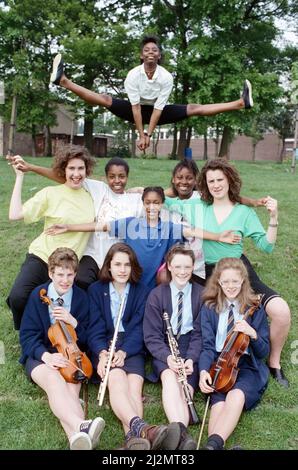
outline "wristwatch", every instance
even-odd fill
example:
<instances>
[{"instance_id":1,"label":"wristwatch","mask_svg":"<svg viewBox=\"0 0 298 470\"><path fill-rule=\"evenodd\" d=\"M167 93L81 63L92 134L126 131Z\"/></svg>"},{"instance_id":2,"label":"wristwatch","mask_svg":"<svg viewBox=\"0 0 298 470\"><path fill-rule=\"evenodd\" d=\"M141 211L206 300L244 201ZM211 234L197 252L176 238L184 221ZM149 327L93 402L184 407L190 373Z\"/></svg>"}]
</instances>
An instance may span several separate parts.
<instances>
[{"instance_id":1,"label":"wristwatch","mask_svg":"<svg viewBox=\"0 0 298 470\"><path fill-rule=\"evenodd\" d=\"M148 136L150 139L152 135L153 134L148 134L148 132L146 131L144 131L144 134Z\"/></svg>"}]
</instances>

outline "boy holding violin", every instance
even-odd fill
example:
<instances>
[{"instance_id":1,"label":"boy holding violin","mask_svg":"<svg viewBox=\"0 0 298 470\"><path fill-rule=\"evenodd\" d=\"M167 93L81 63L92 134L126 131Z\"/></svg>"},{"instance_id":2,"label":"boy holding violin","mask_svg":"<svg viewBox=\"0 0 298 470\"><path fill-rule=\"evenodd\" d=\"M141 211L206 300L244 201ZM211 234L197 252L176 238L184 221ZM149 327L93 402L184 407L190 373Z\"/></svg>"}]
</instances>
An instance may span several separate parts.
<instances>
[{"instance_id":1,"label":"boy holding violin","mask_svg":"<svg viewBox=\"0 0 298 470\"><path fill-rule=\"evenodd\" d=\"M247 269L242 261L237 258L223 258L216 265L203 293L203 299L205 303L201 311L201 325L203 345L199 361L200 377L199 385L202 392L210 395L211 409L208 432L208 439L205 449L210 450L222 450L226 441L237 426L243 409L250 410L256 406L265 390L268 382L269 370L263 361L269 353L269 328L267 318L263 307L259 302L258 296L253 293L249 282ZM239 351L239 337L242 333L241 341L247 340L243 348Z\"/></svg>"},{"instance_id":2,"label":"boy holding violin","mask_svg":"<svg viewBox=\"0 0 298 470\"><path fill-rule=\"evenodd\" d=\"M86 335L89 319L89 304L87 294L74 284L78 263L77 253L68 248L57 248L50 256L48 260L49 277L51 281L39 286L32 291L25 309L20 328L20 342L22 349L20 363L24 365L27 376L46 392L51 410L59 420L69 440L70 450L90 450L96 447L105 424L104 420L99 417L92 420L84 420L84 414L79 398L81 383L91 375L92 367L89 360L85 354L81 352L76 343L77 339L79 345L86 343ZM59 335L59 328L66 332L66 344L62 344L62 337L65 338L65 334ZM75 353L65 355L66 351ZM67 376L70 369L70 378Z\"/></svg>"}]
</instances>

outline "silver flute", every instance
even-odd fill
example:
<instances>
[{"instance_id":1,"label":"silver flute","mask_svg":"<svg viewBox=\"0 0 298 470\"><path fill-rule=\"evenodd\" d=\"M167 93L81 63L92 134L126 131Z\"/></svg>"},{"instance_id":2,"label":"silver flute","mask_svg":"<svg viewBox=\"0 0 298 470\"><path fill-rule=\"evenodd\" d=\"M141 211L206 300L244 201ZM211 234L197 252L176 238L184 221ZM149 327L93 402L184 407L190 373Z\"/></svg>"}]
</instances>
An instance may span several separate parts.
<instances>
[{"instance_id":1,"label":"silver flute","mask_svg":"<svg viewBox=\"0 0 298 470\"><path fill-rule=\"evenodd\" d=\"M104 398L107 385L112 361L115 351L116 344L121 320L123 315L125 303L126 296L127 295L123 294L120 305L118 313L113 337L108 350L108 358L105 373L104 379L101 381L97 398L100 407L102 406Z\"/></svg>"}]
</instances>

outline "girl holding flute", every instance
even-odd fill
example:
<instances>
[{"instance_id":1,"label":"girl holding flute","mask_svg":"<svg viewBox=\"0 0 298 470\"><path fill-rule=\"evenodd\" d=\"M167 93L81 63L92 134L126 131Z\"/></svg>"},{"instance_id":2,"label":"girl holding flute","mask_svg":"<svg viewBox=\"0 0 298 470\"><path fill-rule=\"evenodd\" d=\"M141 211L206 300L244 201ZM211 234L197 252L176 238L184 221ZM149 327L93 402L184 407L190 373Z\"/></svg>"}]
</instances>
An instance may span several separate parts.
<instances>
[{"instance_id":1,"label":"girl holding flute","mask_svg":"<svg viewBox=\"0 0 298 470\"><path fill-rule=\"evenodd\" d=\"M111 408L122 424L125 434L125 440L124 449L135 450L142 450L157 449L161 447L168 431L166 425L156 426L147 424L143 419L143 410L142 393L145 371L144 366L145 356L142 327L145 304L148 292L147 288L139 283L142 271L134 252L129 246L123 243L116 243L109 249L100 272L99 280L91 285L88 291L90 302L90 320L88 334L88 344L93 356L93 364L102 381L107 373L109 374L107 383ZM110 371L105 369L111 355ZM109 348L110 341L115 344L115 349ZM118 331L114 328L119 325Z\"/></svg>"}]
</instances>

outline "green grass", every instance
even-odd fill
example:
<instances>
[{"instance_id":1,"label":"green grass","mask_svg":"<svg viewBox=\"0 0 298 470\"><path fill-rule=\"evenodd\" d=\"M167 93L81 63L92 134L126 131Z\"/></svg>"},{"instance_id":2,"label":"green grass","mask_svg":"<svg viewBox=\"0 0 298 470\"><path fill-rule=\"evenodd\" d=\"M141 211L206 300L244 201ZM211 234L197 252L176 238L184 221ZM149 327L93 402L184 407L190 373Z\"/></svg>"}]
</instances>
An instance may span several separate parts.
<instances>
[{"instance_id":1,"label":"green grass","mask_svg":"<svg viewBox=\"0 0 298 470\"><path fill-rule=\"evenodd\" d=\"M254 411L243 415L237 428L227 443L227 447L240 443L245 449L298 449L298 421L297 366L294 362L294 342L297 338L297 274L298 266L296 226L297 222L298 193L297 176L290 173L290 164L236 162L243 180L243 195L257 197L269 194L278 199L280 208L278 242L273 255L267 255L256 250L250 241L245 242L246 252L263 280L281 293L290 305L293 317L291 331L282 356L283 367L291 383L290 389L286 392L270 379L269 385L261 403ZM13 328L11 315L5 303L5 299L27 251L30 242L42 229L42 223L26 226L21 222L9 222L7 216L10 197L14 181L14 173L1 158L0 165L1 185L0 202L1 222L0 235L1 266L0 276L1 307L0 322L0 338L5 351L5 363L0 359L0 423L5 432L0 432L0 449L66 449L68 446L66 437L56 418L50 412L45 395L38 387L28 381L18 363L20 352L17 333ZM130 159L131 172L129 185L169 185L171 169L175 166L176 161ZM107 399L102 410L99 410L96 402L97 387L90 385L89 417L101 414L107 423L98 449L112 449L121 446L123 439L122 429L117 419L109 408ZM161 405L160 386L145 384L144 390L145 400L145 418L151 423L161 423L166 421ZM33 174L27 174L24 183L23 200L27 199L38 190L51 183ZM198 413L203 416L204 404L202 396L198 393L195 400ZM94 177L102 176L106 159L99 159ZM52 159L40 158L27 160L49 166ZM265 225L268 217L264 209L257 209L262 221ZM190 427L191 434L197 439L199 431L198 427ZM207 439L205 429L203 442Z\"/></svg>"}]
</instances>

